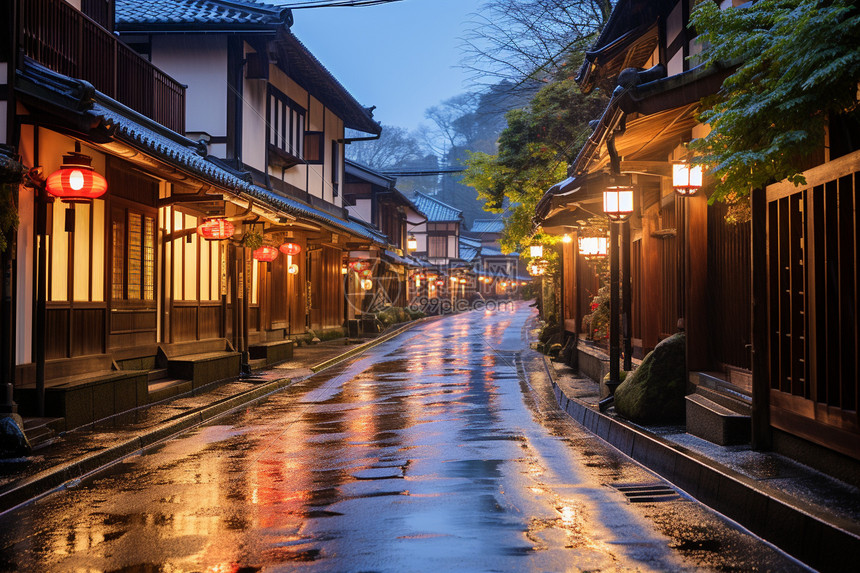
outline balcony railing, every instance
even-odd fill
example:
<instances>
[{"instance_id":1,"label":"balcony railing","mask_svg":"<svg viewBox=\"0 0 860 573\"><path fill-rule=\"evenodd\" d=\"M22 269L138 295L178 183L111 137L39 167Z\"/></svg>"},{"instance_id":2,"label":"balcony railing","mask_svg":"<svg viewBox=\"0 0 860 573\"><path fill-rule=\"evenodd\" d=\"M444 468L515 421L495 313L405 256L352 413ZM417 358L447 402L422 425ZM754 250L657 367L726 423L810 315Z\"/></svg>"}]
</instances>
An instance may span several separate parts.
<instances>
[{"instance_id":1,"label":"balcony railing","mask_svg":"<svg viewBox=\"0 0 860 573\"><path fill-rule=\"evenodd\" d=\"M96 89L144 115L177 132L183 133L185 125L185 87L151 64L97 23L62 0L18 0L17 14L20 43L23 53L56 72L92 83Z\"/></svg>"}]
</instances>

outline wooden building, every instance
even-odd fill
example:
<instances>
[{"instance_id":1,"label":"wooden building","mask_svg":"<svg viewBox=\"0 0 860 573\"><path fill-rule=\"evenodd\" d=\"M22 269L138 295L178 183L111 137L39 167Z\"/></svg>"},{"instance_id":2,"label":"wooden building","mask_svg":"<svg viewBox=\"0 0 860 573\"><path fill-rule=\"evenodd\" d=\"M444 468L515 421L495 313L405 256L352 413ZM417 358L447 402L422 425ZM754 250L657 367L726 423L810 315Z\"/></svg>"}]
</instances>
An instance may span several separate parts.
<instances>
[{"instance_id":1,"label":"wooden building","mask_svg":"<svg viewBox=\"0 0 860 573\"><path fill-rule=\"evenodd\" d=\"M688 0L620 0L590 52L577 79L584 93L596 88L612 91L612 98L589 139L569 168L569 178L550 189L538 205L536 221L549 233L578 235L577 221L602 210L602 193L609 183L614 162L634 182L634 210L623 236L631 287L630 322L634 355L641 356L681 326L687 332L687 361L691 390L750 416L753 445L793 453L809 463L835 466L839 461L860 460L860 425L857 418L860 371L857 306L857 187L860 152L831 137L818 155L799 167L808 183L800 187L784 182L753 192L751 222L727 223L724 203L707 204L712 184L706 176L702 191L686 198L672 191L672 163L687 156L683 143L707 133L708 126L698 124L694 116L702 98L717 91L732 67L706 67L695 63L700 46L687 24L693 3ZM565 329L573 336L580 336L595 286L593 271L571 242L563 246L563 308ZM720 4L725 10L742 2L726 0Z\"/></svg>"},{"instance_id":2,"label":"wooden building","mask_svg":"<svg viewBox=\"0 0 860 573\"><path fill-rule=\"evenodd\" d=\"M229 31L213 32L187 44L191 54L177 48L178 29L138 34L132 49L113 34L114 1L12 0L3 3L8 30L0 57L6 70L0 143L13 147L32 176L17 189L18 222L12 282L12 352L2 370L13 372L16 399L25 413L62 418L70 428L182 391L289 357L295 336L343 327L345 314L342 268L350 251L388 244L384 235L349 219L339 195L343 177L344 127L379 133L379 125L289 32L290 12L258 4L236 11L226 2L204 2L209 9L183 15L230 14ZM107 192L99 198L73 204L46 196L43 180L78 146L107 181ZM152 24L149 10L180 9L179 3L116 3L116 13L128 30L135 12ZM213 219L235 228L222 240L206 240L201 226ZM271 263L253 253L260 242L282 250ZM153 63L172 66L171 73L196 72L186 78L175 78ZM262 61L255 53L280 56Z\"/></svg>"},{"instance_id":3,"label":"wooden building","mask_svg":"<svg viewBox=\"0 0 860 573\"><path fill-rule=\"evenodd\" d=\"M426 218L413 202L396 188L396 180L359 163L347 160L343 197L344 202L351 217L378 230L386 236L389 243L371 251L355 251L350 254L351 259L368 260L375 271L371 283L367 284L376 296L363 296L360 276L349 271L348 288L350 293L356 293L350 298L360 297L362 304L354 304L349 310L350 314L363 311L369 312L365 302L372 301L377 309L381 306L405 307L415 290L414 282L409 280L409 276L415 269L422 268L421 262L411 257L408 248L408 239L412 228L425 222Z\"/></svg>"}]
</instances>

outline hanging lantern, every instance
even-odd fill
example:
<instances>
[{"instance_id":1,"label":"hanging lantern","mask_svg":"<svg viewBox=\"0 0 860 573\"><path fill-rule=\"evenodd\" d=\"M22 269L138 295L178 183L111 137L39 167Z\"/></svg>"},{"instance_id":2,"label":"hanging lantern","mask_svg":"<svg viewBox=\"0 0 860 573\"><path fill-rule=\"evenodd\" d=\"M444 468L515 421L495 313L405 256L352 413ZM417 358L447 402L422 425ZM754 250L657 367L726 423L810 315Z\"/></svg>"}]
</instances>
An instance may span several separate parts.
<instances>
[{"instance_id":1,"label":"hanging lantern","mask_svg":"<svg viewBox=\"0 0 860 573\"><path fill-rule=\"evenodd\" d=\"M461 284L465 284L467 282L465 278L460 278L459 281Z\"/></svg>"},{"instance_id":2,"label":"hanging lantern","mask_svg":"<svg viewBox=\"0 0 860 573\"><path fill-rule=\"evenodd\" d=\"M204 239L209 240L223 240L232 237L234 230L234 225L226 219L222 218L209 218L199 225L197 229L197 234Z\"/></svg>"},{"instance_id":3,"label":"hanging lantern","mask_svg":"<svg viewBox=\"0 0 860 573\"><path fill-rule=\"evenodd\" d=\"M360 272L364 270L369 269L371 266L370 262L361 260L363 261L354 261L349 264L350 268L356 272Z\"/></svg>"},{"instance_id":4,"label":"hanging lantern","mask_svg":"<svg viewBox=\"0 0 860 573\"><path fill-rule=\"evenodd\" d=\"M294 275L298 274L299 270L299 269L298 265L294 264L289 264L288 267L288 273Z\"/></svg>"},{"instance_id":5,"label":"hanging lantern","mask_svg":"<svg viewBox=\"0 0 860 573\"><path fill-rule=\"evenodd\" d=\"M449 279L453 282L457 282L458 280L458 278L453 276Z\"/></svg>"},{"instance_id":6,"label":"hanging lantern","mask_svg":"<svg viewBox=\"0 0 860 573\"><path fill-rule=\"evenodd\" d=\"M703 181L703 173L701 165L691 165L685 162L673 163L673 186L676 193L682 196L692 196L702 187Z\"/></svg>"},{"instance_id":7,"label":"hanging lantern","mask_svg":"<svg viewBox=\"0 0 860 573\"><path fill-rule=\"evenodd\" d=\"M410 234L407 239L407 250L410 251L416 251L418 247L417 239L414 234Z\"/></svg>"},{"instance_id":8,"label":"hanging lantern","mask_svg":"<svg viewBox=\"0 0 860 573\"><path fill-rule=\"evenodd\" d=\"M562 238L562 241L565 243L571 243L572 241L572 237L568 234L564 234Z\"/></svg>"},{"instance_id":9,"label":"hanging lantern","mask_svg":"<svg viewBox=\"0 0 860 573\"><path fill-rule=\"evenodd\" d=\"M579 240L579 253L587 258L605 257L607 253L607 243L608 241L606 237L581 237Z\"/></svg>"},{"instance_id":10,"label":"hanging lantern","mask_svg":"<svg viewBox=\"0 0 860 573\"><path fill-rule=\"evenodd\" d=\"M603 194L604 202L604 211L609 219L613 221L624 221L633 213L633 194L632 177L628 175L617 175L615 176L609 176L609 182Z\"/></svg>"},{"instance_id":11,"label":"hanging lantern","mask_svg":"<svg viewBox=\"0 0 860 573\"><path fill-rule=\"evenodd\" d=\"M346 266L342 266L341 270L341 274L344 275L348 274L348 267Z\"/></svg>"},{"instance_id":12,"label":"hanging lantern","mask_svg":"<svg viewBox=\"0 0 860 573\"><path fill-rule=\"evenodd\" d=\"M361 281L360 285L363 290L371 290L373 286L373 281L369 279L365 279Z\"/></svg>"},{"instance_id":13,"label":"hanging lantern","mask_svg":"<svg viewBox=\"0 0 860 573\"><path fill-rule=\"evenodd\" d=\"M287 242L280 245L279 249L284 255L291 256L298 255L302 249L300 245L295 243Z\"/></svg>"},{"instance_id":14,"label":"hanging lantern","mask_svg":"<svg viewBox=\"0 0 860 573\"><path fill-rule=\"evenodd\" d=\"M435 281L435 284L438 286L443 286L445 283L445 281L441 279L439 279Z\"/></svg>"},{"instance_id":15,"label":"hanging lantern","mask_svg":"<svg viewBox=\"0 0 860 573\"><path fill-rule=\"evenodd\" d=\"M365 269L360 272L361 276L367 278L371 277L373 273L372 269Z\"/></svg>"},{"instance_id":16,"label":"hanging lantern","mask_svg":"<svg viewBox=\"0 0 860 573\"><path fill-rule=\"evenodd\" d=\"M520 284L522 285L520 286L526 286L527 284L527 282L526 281L522 281Z\"/></svg>"},{"instance_id":17,"label":"hanging lantern","mask_svg":"<svg viewBox=\"0 0 860 573\"><path fill-rule=\"evenodd\" d=\"M506 281L502 281L504 282L501 282L501 287L506 288L508 283Z\"/></svg>"},{"instance_id":18,"label":"hanging lantern","mask_svg":"<svg viewBox=\"0 0 860 573\"><path fill-rule=\"evenodd\" d=\"M254 259L263 262L272 262L277 258L278 254L278 249L272 246L264 245L253 251L252 256Z\"/></svg>"},{"instance_id":19,"label":"hanging lantern","mask_svg":"<svg viewBox=\"0 0 860 573\"><path fill-rule=\"evenodd\" d=\"M51 174L47 179L46 186L48 193L55 197L68 202L79 202L88 201L99 197L107 191L107 180L91 167L92 159L87 155L80 153L80 143L76 142L76 151L63 155L63 163L60 169Z\"/></svg>"},{"instance_id":20,"label":"hanging lantern","mask_svg":"<svg viewBox=\"0 0 860 573\"><path fill-rule=\"evenodd\" d=\"M539 244L530 246L530 254L531 258L541 258L543 255L543 246Z\"/></svg>"}]
</instances>

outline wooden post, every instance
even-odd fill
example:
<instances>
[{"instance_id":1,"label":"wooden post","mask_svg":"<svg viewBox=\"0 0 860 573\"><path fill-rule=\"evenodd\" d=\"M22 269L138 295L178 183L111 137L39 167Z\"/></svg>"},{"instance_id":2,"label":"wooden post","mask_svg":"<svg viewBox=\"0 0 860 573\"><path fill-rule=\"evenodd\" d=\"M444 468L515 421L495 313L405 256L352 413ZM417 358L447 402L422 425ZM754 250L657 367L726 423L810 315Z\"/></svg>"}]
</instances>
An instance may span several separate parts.
<instances>
[{"instance_id":1,"label":"wooden post","mask_svg":"<svg viewBox=\"0 0 860 573\"><path fill-rule=\"evenodd\" d=\"M620 383L620 366L619 362L621 350L620 345L620 281L619 224L610 222L610 314L609 335L610 359L609 370L611 393Z\"/></svg>"},{"instance_id":2,"label":"wooden post","mask_svg":"<svg viewBox=\"0 0 860 573\"><path fill-rule=\"evenodd\" d=\"M707 306L708 234L707 199L701 192L699 194L682 198L682 203L686 203L685 218L684 266L686 274L684 281L685 291L683 296L686 305L684 314L686 333L687 371L704 371L711 370Z\"/></svg>"},{"instance_id":3,"label":"wooden post","mask_svg":"<svg viewBox=\"0 0 860 573\"><path fill-rule=\"evenodd\" d=\"M753 448L759 450L771 449L772 444L772 435L769 417L769 403L770 385L768 363L768 297L767 286L768 282L767 255L768 250L767 217L767 198L765 189L753 189L751 196L751 263L752 267L751 280L751 326L752 354L751 358L752 374L752 422L751 443Z\"/></svg>"},{"instance_id":4,"label":"wooden post","mask_svg":"<svg viewBox=\"0 0 860 573\"><path fill-rule=\"evenodd\" d=\"M631 264L630 221L626 220L620 224L621 230L621 244L622 266L621 270L622 282L622 300L621 304L622 308L622 321L623 351L624 359L623 366L624 370L628 372L632 370L632 304L631 281Z\"/></svg>"}]
</instances>

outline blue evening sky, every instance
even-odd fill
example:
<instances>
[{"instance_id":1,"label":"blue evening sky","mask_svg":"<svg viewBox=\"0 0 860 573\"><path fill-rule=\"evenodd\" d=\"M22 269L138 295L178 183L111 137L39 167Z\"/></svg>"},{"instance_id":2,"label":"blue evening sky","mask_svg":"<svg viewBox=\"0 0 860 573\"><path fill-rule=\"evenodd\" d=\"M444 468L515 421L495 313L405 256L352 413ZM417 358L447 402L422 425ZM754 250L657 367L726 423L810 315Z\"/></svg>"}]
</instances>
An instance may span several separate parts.
<instances>
[{"instance_id":1,"label":"blue evening sky","mask_svg":"<svg viewBox=\"0 0 860 573\"><path fill-rule=\"evenodd\" d=\"M423 122L426 109L468 89L466 72L458 67L462 56L460 43L468 28L467 22L484 0L404 0L371 7L299 9L293 11L294 21L292 31L363 106L377 105L373 117L384 124L413 129Z\"/></svg>"}]
</instances>

